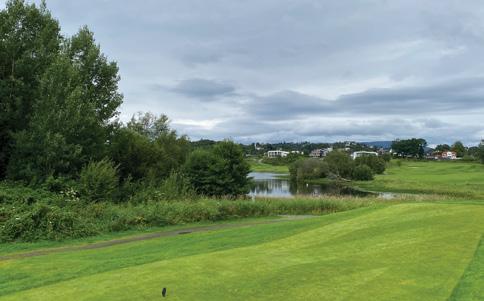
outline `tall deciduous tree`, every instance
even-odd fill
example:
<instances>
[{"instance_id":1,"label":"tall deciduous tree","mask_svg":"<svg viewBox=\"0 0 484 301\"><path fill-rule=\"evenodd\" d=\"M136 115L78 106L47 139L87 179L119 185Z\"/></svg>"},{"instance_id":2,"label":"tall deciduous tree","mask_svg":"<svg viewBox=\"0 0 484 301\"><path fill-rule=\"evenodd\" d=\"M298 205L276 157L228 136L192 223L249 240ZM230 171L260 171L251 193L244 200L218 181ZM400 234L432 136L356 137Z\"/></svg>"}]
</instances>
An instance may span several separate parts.
<instances>
[{"instance_id":1,"label":"tall deciduous tree","mask_svg":"<svg viewBox=\"0 0 484 301\"><path fill-rule=\"evenodd\" d=\"M58 35L59 27L42 4L41 9L18 0L8 2L4 16L14 24L25 22L26 25L5 29L13 34L18 30L22 32L24 27L33 26L32 32L17 37L20 45L29 42L32 35L38 35L44 38L36 41L27 51L26 57L37 58L37 53L48 58L32 65L30 59L21 62L34 71L33 83L24 89L10 90L12 102L21 105L8 107L17 114L21 114L23 119L11 117L8 133L11 140L12 150L7 170L9 177L28 181L41 180L50 175L72 176L77 174L80 169L91 160L98 160L105 156L114 125L112 121L122 100L122 96L118 91L118 68L114 62L109 62L95 42L92 32L85 27L70 39L63 39ZM45 35L49 36L50 46L46 49L44 43ZM43 20L31 25L30 18ZM16 50L14 46L7 46L7 52ZM15 126L21 122L23 126ZM29 109L22 109L27 105Z\"/></svg>"},{"instance_id":2,"label":"tall deciduous tree","mask_svg":"<svg viewBox=\"0 0 484 301\"><path fill-rule=\"evenodd\" d=\"M401 156L406 157L423 158L427 144L426 140L421 138L419 139L413 138L411 139L403 140L399 140L393 141L392 145L392 149L394 153L396 153Z\"/></svg>"},{"instance_id":3,"label":"tall deciduous tree","mask_svg":"<svg viewBox=\"0 0 484 301\"><path fill-rule=\"evenodd\" d=\"M12 133L24 130L28 127L33 112L32 108L36 105L40 95L39 87L44 73L56 59L59 53L62 39L58 22L51 16L44 3L39 8L34 5L30 5L21 0L11 0L6 3L6 8L0 11L0 178L4 177L8 164L13 143Z\"/></svg>"},{"instance_id":4,"label":"tall deciduous tree","mask_svg":"<svg viewBox=\"0 0 484 301\"><path fill-rule=\"evenodd\" d=\"M451 150L454 151L457 155L457 157L462 157L466 154L467 150L466 148L461 141L457 141L452 145Z\"/></svg>"}]
</instances>

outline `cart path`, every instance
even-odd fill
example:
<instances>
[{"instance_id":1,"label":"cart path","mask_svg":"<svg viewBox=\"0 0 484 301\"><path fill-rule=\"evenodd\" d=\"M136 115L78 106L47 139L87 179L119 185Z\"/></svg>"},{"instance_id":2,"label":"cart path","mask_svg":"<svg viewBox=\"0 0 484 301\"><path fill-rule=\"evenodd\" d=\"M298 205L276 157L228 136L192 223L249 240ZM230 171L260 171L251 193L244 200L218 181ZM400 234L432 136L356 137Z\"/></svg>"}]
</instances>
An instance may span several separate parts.
<instances>
[{"instance_id":1,"label":"cart path","mask_svg":"<svg viewBox=\"0 0 484 301\"><path fill-rule=\"evenodd\" d=\"M47 255L57 253L73 252L74 251L98 249L134 242L148 240L163 237L168 237L193 233L244 227L266 224L270 224L289 221L300 220L317 217L313 215L281 215L280 218L256 222L252 222L228 224L220 224L195 227L191 227L168 231L163 231L155 232L123 238L93 243L89 244L64 247L42 249L34 251L6 255L0 256L0 261L27 258Z\"/></svg>"}]
</instances>

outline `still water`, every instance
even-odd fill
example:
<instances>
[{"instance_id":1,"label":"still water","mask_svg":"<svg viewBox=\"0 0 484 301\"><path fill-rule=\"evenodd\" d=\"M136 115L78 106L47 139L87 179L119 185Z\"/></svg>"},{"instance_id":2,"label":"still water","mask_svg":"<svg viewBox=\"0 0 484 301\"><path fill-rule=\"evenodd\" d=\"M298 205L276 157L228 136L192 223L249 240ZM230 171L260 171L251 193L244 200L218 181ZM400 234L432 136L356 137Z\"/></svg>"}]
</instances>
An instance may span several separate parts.
<instances>
[{"instance_id":1,"label":"still water","mask_svg":"<svg viewBox=\"0 0 484 301\"><path fill-rule=\"evenodd\" d=\"M287 179L288 175L262 172L253 172L248 175L253 178L254 184L248 196L273 197L293 197L296 195L309 195L313 196L324 195L354 195L363 196L368 195L368 193L362 192L342 184L333 183L325 184L319 184L301 183L297 184L292 182Z\"/></svg>"}]
</instances>

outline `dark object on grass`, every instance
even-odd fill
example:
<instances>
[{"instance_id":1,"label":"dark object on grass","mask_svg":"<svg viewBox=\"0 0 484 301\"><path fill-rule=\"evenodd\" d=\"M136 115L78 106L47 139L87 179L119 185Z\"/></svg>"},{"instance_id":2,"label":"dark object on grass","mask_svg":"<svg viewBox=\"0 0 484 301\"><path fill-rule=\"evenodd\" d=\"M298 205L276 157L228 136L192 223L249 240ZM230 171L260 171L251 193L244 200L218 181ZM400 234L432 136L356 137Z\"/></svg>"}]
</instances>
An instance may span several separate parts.
<instances>
[{"instance_id":1,"label":"dark object on grass","mask_svg":"<svg viewBox=\"0 0 484 301\"><path fill-rule=\"evenodd\" d=\"M168 289L164 288L162 290L162 296L165 297L166 295L167 290Z\"/></svg>"}]
</instances>

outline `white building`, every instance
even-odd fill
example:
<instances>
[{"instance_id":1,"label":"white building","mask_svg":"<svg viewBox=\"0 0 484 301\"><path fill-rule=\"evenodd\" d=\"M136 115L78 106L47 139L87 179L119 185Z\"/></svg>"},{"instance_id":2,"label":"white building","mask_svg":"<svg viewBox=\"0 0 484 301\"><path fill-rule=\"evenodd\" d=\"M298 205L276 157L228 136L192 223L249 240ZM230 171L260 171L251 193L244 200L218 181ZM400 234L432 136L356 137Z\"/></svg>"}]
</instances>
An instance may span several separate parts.
<instances>
[{"instance_id":1,"label":"white building","mask_svg":"<svg viewBox=\"0 0 484 301\"><path fill-rule=\"evenodd\" d=\"M351 156L353 160L359 157L372 156L378 156L378 154L377 152L363 151L359 151L352 153L352 155Z\"/></svg>"},{"instance_id":2,"label":"white building","mask_svg":"<svg viewBox=\"0 0 484 301\"><path fill-rule=\"evenodd\" d=\"M280 150L271 150L273 151L268 151L266 155L267 155L268 158L274 158L283 157L287 157L289 154L289 152Z\"/></svg>"},{"instance_id":3,"label":"white building","mask_svg":"<svg viewBox=\"0 0 484 301\"><path fill-rule=\"evenodd\" d=\"M447 160L457 160L457 153L452 151L445 151L439 154L435 157L438 161L440 159Z\"/></svg>"}]
</instances>

